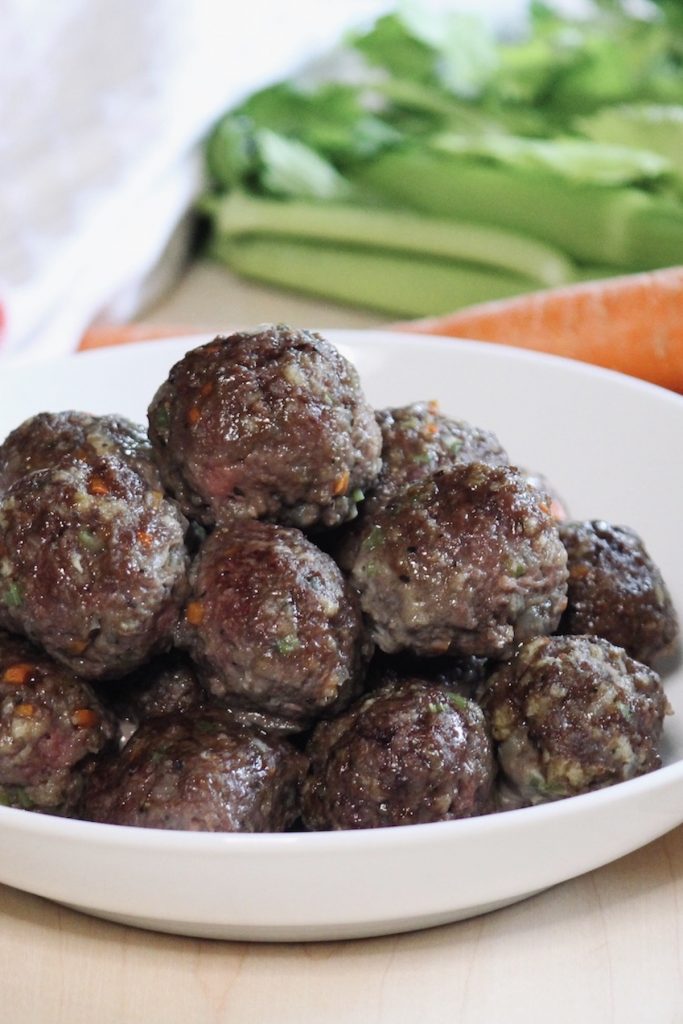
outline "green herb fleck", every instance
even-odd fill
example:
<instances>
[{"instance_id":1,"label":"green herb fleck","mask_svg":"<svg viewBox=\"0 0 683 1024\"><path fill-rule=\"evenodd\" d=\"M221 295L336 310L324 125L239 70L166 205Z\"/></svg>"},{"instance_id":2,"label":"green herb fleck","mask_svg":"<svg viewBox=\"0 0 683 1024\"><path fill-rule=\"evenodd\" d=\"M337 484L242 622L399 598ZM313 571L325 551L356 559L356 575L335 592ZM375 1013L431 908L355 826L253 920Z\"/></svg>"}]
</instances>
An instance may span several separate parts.
<instances>
[{"instance_id":1,"label":"green herb fleck","mask_svg":"<svg viewBox=\"0 0 683 1024\"><path fill-rule=\"evenodd\" d=\"M28 795L23 787L19 786L4 786L0 788L0 805L19 809L32 810L35 806L34 802Z\"/></svg>"},{"instance_id":2,"label":"green herb fleck","mask_svg":"<svg viewBox=\"0 0 683 1024\"><path fill-rule=\"evenodd\" d=\"M446 706L442 702L436 703L430 702L428 706L429 710L432 714L441 714L446 710Z\"/></svg>"},{"instance_id":3,"label":"green herb fleck","mask_svg":"<svg viewBox=\"0 0 683 1024\"><path fill-rule=\"evenodd\" d=\"M102 546L99 538L89 530L83 529L78 532L78 539L81 545L87 550L92 552L96 552L100 550Z\"/></svg>"},{"instance_id":4,"label":"green herb fleck","mask_svg":"<svg viewBox=\"0 0 683 1024\"><path fill-rule=\"evenodd\" d=\"M287 655L292 653L300 647L301 643L298 637L294 634L290 634L279 639L275 644L277 652L280 654Z\"/></svg>"},{"instance_id":5,"label":"green herb fleck","mask_svg":"<svg viewBox=\"0 0 683 1024\"><path fill-rule=\"evenodd\" d=\"M460 694L452 691L447 691L447 694L449 702L461 710L468 710L470 705L469 700Z\"/></svg>"},{"instance_id":6,"label":"green herb fleck","mask_svg":"<svg viewBox=\"0 0 683 1024\"><path fill-rule=\"evenodd\" d=\"M534 772L530 777L529 781L532 788L541 796L550 799L556 799L566 796L565 788L560 784L556 782L552 783L547 780L539 773Z\"/></svg>"},{"instance_id":7,"label":"green herb fleck","mask_svg":"<svg viewBox=\"0 0 683 1024\"><path fill-rule=\"evenodd\" d=\"M632 721L634 717L633 709L627 704L623 702L617 702L616 706L618 710L624 719L628 722Z\"/></svg>"},{"instance_id":8,"label":"green herb fleck","mask_svg":"<svg viewBox=\"0 0 683 1024\"><path fill-rule=\"evenodd\" d=\"M170 416L168 408L164 405L162 405L156 410L155 417L155 425L159 431L163 431L167 430L170 424Z\"/></svg>"},{"instance_id":9,"label":"green herb fleck","mask_svg":"<svg viewBox=\"0 0 683 1024\"><path fill-rule=\"evenodd\" d=\"M458 453L463 446L463 440L459 438L453 438L448 442L447 447L450 454L454 455Z\"/></svg>"},{"instance_id":10,"label":"green herb fleck","mask_svg":"<svg viewBox=\"0 0 683 1024\"><path fill-rule=\"evenodd\" d=\"M359 503L363 501L365 497L363 490L358 488L352 492L351 497L355 503Z\"/></svg>"},{"instance_id":11,"label":"green herb fleck","mask_svg":"<svg viewBox=\"0 0 683 1024\"><path fill-rule=\"evenodd\" d=\"M431 456L427 453L419 453L413 456L412 461L417 464L428 464L431 460Z\"/></svg>"},{"instance_id":12,"label":"green herb fleck","mask_svg":"<svg viewBox=\"0 0 683 1024\"><path fill-rule=\"evenodd\" d=\"M379 546L384 543L384 538L381 526L374 525L363 542L363 548L369 551L375 550Z\"/></svg>"},{"instance_id":13,"label":"green herb fleck","mask_svg":"<svg viewBox=\"0 0 683 1024\"><path fill-rule=\"evenodd\" d=\"M524 562L517 560L511 560L508 565L508 573L514 578L519 578L526 574L526 566Z\"/></svg>"},{"instance_id":14,"label":"green herb fleck","mask_svg":"<svg viewBox=\"0 0 683 1024\"><path fill-rule=\"evenodd\" d=\"M5 604L15 608L20 606L23 602L23 592L21 587L17 582L13 581L8 585L3 598Z\"/></svg>"}]
</instances>

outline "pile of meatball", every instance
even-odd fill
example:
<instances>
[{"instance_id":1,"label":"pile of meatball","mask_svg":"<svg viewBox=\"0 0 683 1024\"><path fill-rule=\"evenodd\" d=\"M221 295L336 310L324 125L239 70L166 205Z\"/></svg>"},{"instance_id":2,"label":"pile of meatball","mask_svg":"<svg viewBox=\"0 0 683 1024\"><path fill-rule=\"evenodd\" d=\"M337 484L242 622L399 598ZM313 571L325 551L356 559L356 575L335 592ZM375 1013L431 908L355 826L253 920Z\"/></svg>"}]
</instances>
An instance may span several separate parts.
<instances>
[{"instance_id":1,"label":"pile of meatball","mask_svg":"<svg viewBox=\"0 0 683 1024\"><path fill-rule=\"evenodd\" d=\"M368 405L354 367L319 334L278 324L217 338L189 352L171 370L150 403L148 431L117 415L97 416L75 411L38 414L16 428L0 447L0 802L8 806L108 823L167 829L264 832L372 828L459 819L565 798L633 778L661 765L658 743L669 705L654 663L676 643L677 618L660 572L633 530L602 521L571 522L545 480L513 465L494 434L443 414L432 401L376 411Z\"/></svg>"}]
</instances>

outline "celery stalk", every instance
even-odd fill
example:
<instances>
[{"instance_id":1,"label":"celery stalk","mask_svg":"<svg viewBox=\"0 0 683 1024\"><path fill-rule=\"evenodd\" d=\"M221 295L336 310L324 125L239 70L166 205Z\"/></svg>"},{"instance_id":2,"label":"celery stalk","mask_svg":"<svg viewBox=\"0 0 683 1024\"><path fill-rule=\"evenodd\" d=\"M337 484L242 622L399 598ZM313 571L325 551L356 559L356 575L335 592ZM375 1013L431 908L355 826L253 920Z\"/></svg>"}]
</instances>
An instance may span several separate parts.
<instances>
[{"instance_id":1,"label":"celery stalk","mask_svg":"<svg viewBox=\"0 0 683 1024\"><path fill-rule=\"evenodd\" d=\"M511 296L534 288L530 279L502 270L478 267L426 257L420 259L383 250L296 240L284 237L247 235L236 238L217 237L213 244L213 254L237 272L255 280L402 317L412 317L443 313L472 303Z\"/></svg>"},{"instance_id":2,"label":"celery stalk","mask_svg":"<svg viewBox=\"0 0 683 1024\"><path fill-rule=\"evenodd\" d=\"M633 187L610 187L576 184L531 170L507 167L424 148L391 151L362 167L355 173L355 185L372 189L390 201L403 202L410 208L441 217L461 218L522 233L558 247L578 262L602 264L633 271L683 263L683 206Z\"/></svg>"},{"instance_id":3,"label":"celery stalk","mask_svg":"<svg viewBox=\"0 0 683 1024\"><path fill-rule=\"evenodd\" d=\"M239 192L233 192L211 204L215 229L221 237L232 238L254 234L316 240L326 244L335 242L429 256L508 271L517 277L526 278L539 286L553 286L573 280L573 266L565 256L541 242L490 226L444 220L394 209L298 201L284 202L255 198Z\"/></svg>"}]
</instances>

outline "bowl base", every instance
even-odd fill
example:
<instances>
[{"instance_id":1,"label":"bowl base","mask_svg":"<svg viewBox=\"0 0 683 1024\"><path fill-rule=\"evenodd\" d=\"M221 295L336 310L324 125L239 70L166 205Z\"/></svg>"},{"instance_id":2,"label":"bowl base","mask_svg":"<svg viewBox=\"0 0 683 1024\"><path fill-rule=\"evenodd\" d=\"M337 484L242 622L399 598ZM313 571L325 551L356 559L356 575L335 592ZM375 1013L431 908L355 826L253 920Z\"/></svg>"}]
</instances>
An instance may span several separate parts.
<instances>
[{"instance_id":1,"label":"bowl base","mask_svg":"<svg viewBox=\"0 0 683 1024\"><path fill-rule=\"evenodd\" d=\"M490 913L530 898L544 890L541 889L490 903L438 913L380 921L361 921L346 923L332 922L328 924L302 924L298 925L213 923L209 922L168 920L122 914L85 907L70 903L60 903L71 910L114 923L141 929L196 938L265 943L312 942L362 939L422 930L449 924Z\"/></svg>"}]
</instances>

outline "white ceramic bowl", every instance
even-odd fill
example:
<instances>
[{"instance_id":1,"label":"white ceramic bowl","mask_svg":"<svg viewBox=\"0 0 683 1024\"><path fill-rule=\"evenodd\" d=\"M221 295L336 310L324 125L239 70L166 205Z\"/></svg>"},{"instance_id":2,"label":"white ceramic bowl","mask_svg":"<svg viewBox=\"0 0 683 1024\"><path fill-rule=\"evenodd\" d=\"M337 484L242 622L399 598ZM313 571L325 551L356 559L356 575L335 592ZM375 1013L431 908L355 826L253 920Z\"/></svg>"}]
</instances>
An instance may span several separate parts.
<instances>
[{"instance_id":1,"label":"white ceramic bowl","mask_svg":"<svg viewBox=\"0 0 683 1024\"><path fill-rule=\"evenodd\" d=\"M666 668L666 688L677 715L666 722L665 767L651 775L598 792L543 806L457 822L341 833L274 835L192 834L100 825L0 808L0 881L103 917L135 925L190 935L255 940L333 939L390 933L452 921L499 907L601 865L647 843L683 821L683 669L675 656ZM683 609L682 476L683 398L640 382L573 362L481 344L374 332L328 332L328 336L358 365L369 399L378 406L436 398L445 412L495 430L516 462L548 476L576 518L600 517L629 525L640 531L670 586L676 607ZM78 408L96 412L119 412L141 420L151 396L172 364L198 339L181 339L81 355L48 365L3 367L0 379L0 437L35 411Z\"/></svg>"}]
</instances>

